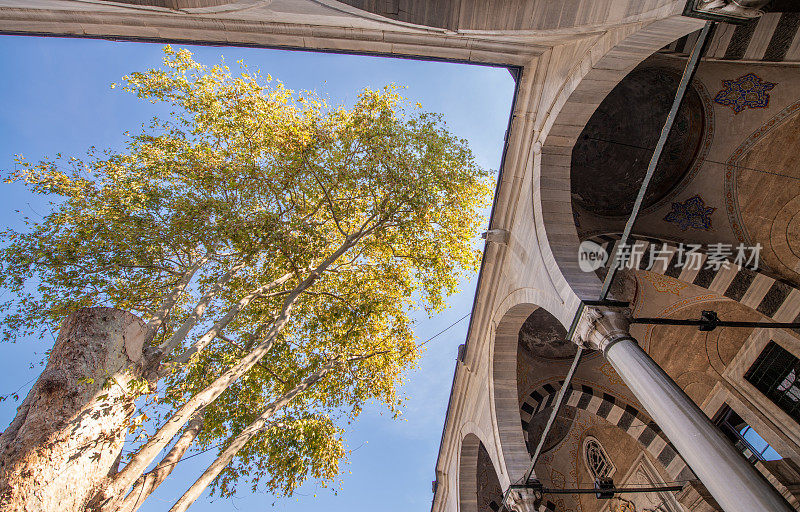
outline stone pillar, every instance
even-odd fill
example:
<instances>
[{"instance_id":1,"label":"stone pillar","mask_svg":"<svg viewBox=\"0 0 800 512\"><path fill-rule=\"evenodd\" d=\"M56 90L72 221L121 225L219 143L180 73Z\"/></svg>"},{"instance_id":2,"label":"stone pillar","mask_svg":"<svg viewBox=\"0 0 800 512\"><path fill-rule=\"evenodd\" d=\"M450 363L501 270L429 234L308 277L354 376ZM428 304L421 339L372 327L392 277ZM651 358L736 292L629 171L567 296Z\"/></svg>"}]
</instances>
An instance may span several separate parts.
<instances>
[{"instance_id":1,"label":"stone pillar","mask_svg":"<svg viewBox=\"0 0 800 512\"><path fill-rule=\"evenodd\" d=\"M627 311L608 309L586 308L576 331L576 342L602 352L629 388L725 512L750 512L757 511L788 512L793 510L780 495L735 448L705 414L663 370L641 348L629 333Z\"/></svg>"}]
</instances>

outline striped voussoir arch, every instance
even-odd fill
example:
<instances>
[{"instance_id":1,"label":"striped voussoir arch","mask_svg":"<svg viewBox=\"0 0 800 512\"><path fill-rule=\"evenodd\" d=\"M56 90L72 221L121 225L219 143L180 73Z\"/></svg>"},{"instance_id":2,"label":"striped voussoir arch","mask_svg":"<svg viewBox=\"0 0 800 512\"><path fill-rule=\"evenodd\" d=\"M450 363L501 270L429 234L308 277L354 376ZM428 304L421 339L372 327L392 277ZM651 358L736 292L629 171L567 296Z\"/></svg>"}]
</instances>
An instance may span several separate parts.
<instances>
[{"instance_id":1,"label":"striped voussoir arch","mask_svg":"<svg viewBox=\"0 0 800 512\"><path fill-rule=\"evenodd\" d=\"M727 297L755 310L777 322L800 322L800 290L789 284L772 278L761 272L742 267L732 262L728 264L727 268L723 266L706 268L707 255L702 253L699 268L680 266L676 254L678 250L674 243L647 237L631 237L629 243L637 245L637 252L644 255L639 263L638 268L677 279L707 289L712 292ZM615 254L619 235L610 234L594 236L590 240L602 246L611 255ZM649 248L653 243L669 257L655 262L650 269Z\"/></svg>"},{"instance_id":2,"label":"striped voussoir arch","mask_svg":"<svg viewBox=\"0 0 800 512\"><path fill-rule=\"evenodd\" d=\"M623 430L636 440L655 458L662 464L673 481L682 482L697 479L657 425L645 415L632 406L621 401L612 395L598 392L589 386L583 385L578 389L570 385L565 398L566 405L589 412L603 418ZM528 395L521 408L522 426L527 441L527 428L531 418L552 405L564 381L545 384ZM791 491L776 478L761 461L755 463L755 467L784 498L796 509L800 510L800 504ZM557 508L553 502L544 500L538 506L537 512L556 512Z\"/></svg>"},{"instance_id":3,"label":"striped voussoir arch","mask_svg":"<svg viewBox=\"0 0 800 512\"><path fill-rule=\"evenodd\" d=\"M745 24L719 24L707 48L704 59L729 60L740 60L770 62L796 62L800 60L800 12L775 12L766 14ZM698 37L699 30L681 38L662 49L660 53L673 54L687 57Z\"/></svg>"},{"instance_id":4,"label":"striped voussoir arch","mask_svg":"<svg viewBox=\"0 0 800 512\"><path fill-rule=\"evenodd\" d=\"M593 414L602 418L623 430L636 440L657 460L662 464L672 481L684 481L696 478L691 470L682 459L655 422L636 408L609 394L585 385L574 387L570 384L565 395L564 404ZM543 385L527 395L521 406L521 419L523 431L527 433L529 423L534 416L552 405L558 392L563 385L563 381Z\"/></svg>"},{"instance_id":5,"label":"striped voussoir arch","mask_svg":"<svg viewBox=\"0 0 800 512\"><path fill-rule=\"evenodd\" d=\"M539 506L537 510L537 512L556 512L557 508L556 504L548 500L543 500L541 504Z\"/></svg>"}]
</instances>

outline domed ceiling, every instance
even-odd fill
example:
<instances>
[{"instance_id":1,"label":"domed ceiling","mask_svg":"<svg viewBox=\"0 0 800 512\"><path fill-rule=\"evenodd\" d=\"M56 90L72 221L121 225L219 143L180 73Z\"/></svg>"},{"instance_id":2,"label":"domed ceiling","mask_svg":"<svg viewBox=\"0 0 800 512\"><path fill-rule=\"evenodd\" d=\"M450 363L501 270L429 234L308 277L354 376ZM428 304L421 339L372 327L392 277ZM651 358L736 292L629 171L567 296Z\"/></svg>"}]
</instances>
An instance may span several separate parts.
<instances>
[{"instance_id":1,"label":"domed ceiling","mask_svg":"<svg viewBox=\"0 0 800 512\"><path fill-rule=\"evenodd\" d=\"M567 334L566 330L559 321L544 309L539 308L528 317L519 331L519 349L528 353L529 356L557 360L573 358L577 347L566 338Z\"/></svg>"},{"instance_id":2,"label":"domed ceiling","mask_svg":"<svg viewBox=\"0 0 800 512\"><path fill-rule=\"evenodd\" d=\"M575 410L570 407L562 407L559 411L545 441L541 453L545 453L551 450L562 441L572 427L575 417ZM549 419L554 408L551 406L540 411L532 418L527 427L528 435L528 451L532 456L539 442L545 426Z\"/></svg>"},{"instance_id":3,"label":"domed ceiling","mask_svg":"<svg viewBox=\"0 0 800 512\"><path fill-rule=\"evenodd\" d=\"M571 164L571 189L573 202L585 210L599 216L620 217L629 215L671 106L681 77L664 68L644 68L633 71L611 91L595 112L580 135L573 149ZM704 127L703 102L693 86L686 94L643 202L643 208L652 207L667 197L687 174L701 145Z\"/></svg>"},{"instance_id":4,"label":"domed ceiling","mask_svg":"<svg viewBox=\"0 0 800 512\"><path fill-rule=\"evenodd\" d=\"M794 113L772 130L763 130L764 134L753 143L745 142L741 156L732 160L731 176L726 178L726 188L733 192L728 209L738 240L752 246L755 242L762 244L761 259L775 275L793 283L800 283L800 157L797 152L800 147L800 114Z\"/></svg>"}]
</instances>

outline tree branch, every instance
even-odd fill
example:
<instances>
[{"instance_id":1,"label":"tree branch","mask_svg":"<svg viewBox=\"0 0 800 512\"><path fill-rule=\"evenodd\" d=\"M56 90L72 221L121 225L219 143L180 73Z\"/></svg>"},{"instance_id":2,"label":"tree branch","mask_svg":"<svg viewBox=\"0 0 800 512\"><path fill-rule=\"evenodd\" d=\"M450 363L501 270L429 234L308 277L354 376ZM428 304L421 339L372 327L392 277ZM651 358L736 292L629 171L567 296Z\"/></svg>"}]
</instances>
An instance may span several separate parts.
<instances>
[{"instance_id":1,"label":"tree branch","mask_svg":"<svg viewBox=\"0 0 800 512\"><path fill-rule=\"evenodd\" d=\"M246 265L243 261L235 265L215 282L209 290L199 300L192 313L176 331L172 335L169 339L165 341L158 347L164 355L178 346L204 315L205 311L210 303L234 275Z\"/></svg>"},{"instance_id":2,"label":"tree branch","mask_svg":"<svg viewBox=\"0 0 800 512\"><path fill-rule=\"evenodd\" d=\"M250 439L258 433L273 414L287 404L298 395L306 390L321 379L339 363L334 359L325 363L316 371L304 379L293 388L268 405L258 418L246 427L217 458L173 506L169 512L184 512L192 504L231 461Z\"/></svg>"},{"instance_id":3,"label":"tree branch","mask_svg":"<svg viewBox=\"0 0 800 512\"><path fill-rule=\"evenodd\" d=\"M133 456L126 466L115 475L100 497L102 510L112 511L125 494L127 490L188 420L198 411L214 401L233 383L248 371L269 352L276 338L290 318L293 307L302 293L316 282L322 273L357 242L358 238L352 236L346 238L345 242L314 269L285 299L280 314L273 323L262 341L248 354L181 406Z\"/></svg>"},{"instance_id":4,"label":"tree branch","mask_svg":"<svg viewBox=\"0 0 800 512\"><path fill-rule=\"evenodd\" d=\"M154 469L143 475L136 481L131 491L123 500L116 512L135 512L144 502L170 474L200 433L204 420L204 414L201 410L192 419L173 447Z\"/></svg>"},{"instance_id":5,"label":"tree branch","mask_svg":"<svg viewBox=\"0 0 800 512\"><path fill-rule=\"evenodd\" d=\"M224 316L220 319L199 339L195 342L181 354L174 359L174 364L180 366L186 364L195 355L207 347L216 337L236 316L240 312L250 304L255 299L264 296L268 291L277 287L288 281L295 274L291 273L287 273L274 281L251 291L246 295L236 304L231 307Z\"/></svg>"},{"instance_id":6,"label":"tree branch","mask_svg":"<svg viewBox=\"0 0 800 512\"><path fill-rule=\"evenodd\" d=\"M196 272L207 262L209 258L207 254L200 258L191 266L186 270L178 282L173 288L170 294L166 296L159 308L154 314L147 324L152 336L157 331L179 299L181 294L183 293Z\"/></svg>"},{"instance_id":7,"label":"tree branch","mask_svg":"<svg viewBox=\"0 0 800 512\"><path fill-rule=\"evenodd\" d=\"M387 351L376 351L372 353L352 356L346 358L338 357L330 359L324 363L321 367L304 379L293 388L269 404L257 419L252 422L240 433L172 507L169 512L185 512L211 483L233 459L238 452L256 435L261 431L270 417L296 397L315 384L334 368L338 365L367 359Z\"/></svg>"}]
</instances>

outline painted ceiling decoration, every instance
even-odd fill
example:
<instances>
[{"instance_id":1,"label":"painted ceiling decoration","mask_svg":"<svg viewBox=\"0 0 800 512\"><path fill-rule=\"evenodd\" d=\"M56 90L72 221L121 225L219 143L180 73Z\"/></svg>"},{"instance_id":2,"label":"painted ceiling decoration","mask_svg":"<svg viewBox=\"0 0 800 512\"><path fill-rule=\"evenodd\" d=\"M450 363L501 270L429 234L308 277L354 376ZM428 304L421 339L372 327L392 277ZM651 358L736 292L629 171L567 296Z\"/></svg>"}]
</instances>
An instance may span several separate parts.
<instances>
[{"instance_id":1,"label":"painted ceiling decoration","mask_svg":"<svg viewBox=\"0 0 800 512\"><path fill-rule=\"evenodd\" d=\"M767 108L769 104L769 95L767 91L771 90L778 84L762 80L759 76L754 73L747 73L734 80L722 80L723 87L714 98L715 102L724 106L728 106L733 110L735 114L739 114L746 109Z\"/></svg>"},{"instance_id":2,"label":"painted ceiling decoration","mask_svg":"<svg viewBox=\"0 0 800 512\"><path fill-rule=\"evenodd\" d=\"M715 207L708 207L702 197L698 194L681 202L672 202L672 210L664 217L664 221L676 224L684 231L690 229L704 230L708 231L712 229L712 223L711 216L716 209Z\"/></svg>"},{"instance_id":3,"label":"painted ceiling decoration","mask_svg":"<svg viewBox=\"0 0 800 512\"><path fill-rule=\"evenodd\" d=\"M676 279L656 273L648 272L643 276L653 287L658 293L669 293L680 297L680 292L688 287L689 285Z\"/></svg>"},{"instance_id":4,"label":"painted ceiling decoration","mask_svg":"<svg viewBox=\"0 0 800 512\"><path fill-rule=\"evenodd\" d=\"M761 254L763 263L776 275L788 282L797 282L800 263L800 168L797 164L797 149L800 145L800 101L794 101L757 128L736 148L726 162L724 177L724 188L725 208L735 240L752 246L757 240L763 247Z\"/></svg>"}]
</instances>

